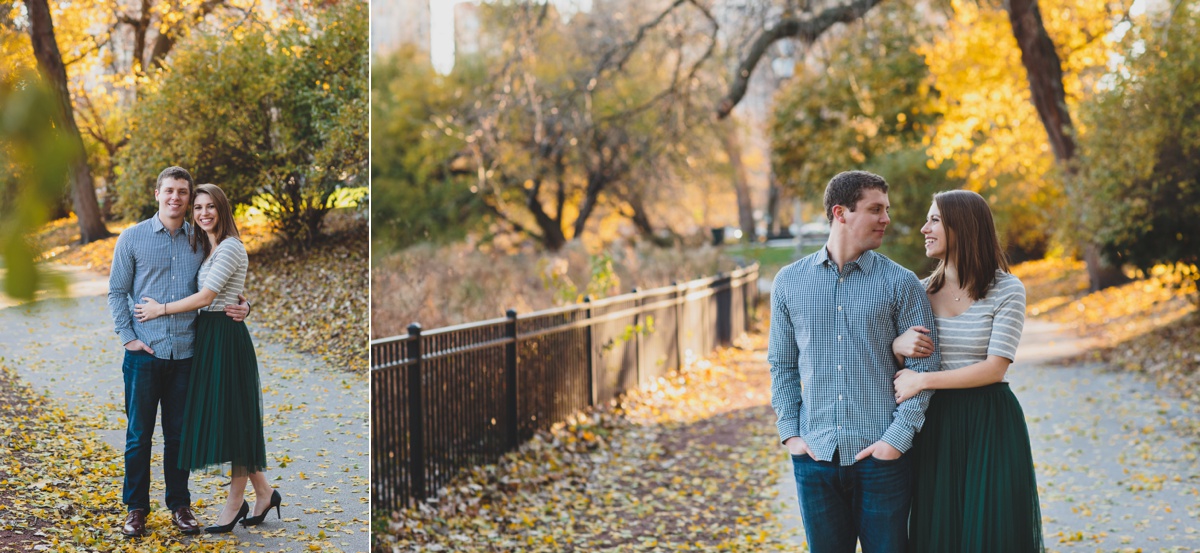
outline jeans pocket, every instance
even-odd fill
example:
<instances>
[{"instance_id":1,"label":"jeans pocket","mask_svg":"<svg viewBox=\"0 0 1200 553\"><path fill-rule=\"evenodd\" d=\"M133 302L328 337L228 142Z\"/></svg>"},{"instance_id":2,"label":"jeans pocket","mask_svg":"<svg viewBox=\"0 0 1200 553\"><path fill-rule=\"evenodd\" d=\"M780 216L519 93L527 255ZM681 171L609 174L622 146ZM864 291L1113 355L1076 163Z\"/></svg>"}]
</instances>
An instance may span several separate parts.
<instances>
[{"instance_id":1,"label":"jeans pocket","mask_svg":"<svg viewBox=\"0 0 1200 553\"><path fill-rule=\"evenodd\" d=\"M887 460L878 458L872 455L867 458L874 462L884 466L891 465L899 464L905 460L906 455L902 454L901 456L895 459L891 460Z\"/></svg>"},{"instance_id":2,"label":"jeans pocket","mask_svg":"<svg viewBox=\"0 0 1200 553\"><path fill-rule=\"evenodd\" d=\"M800 462L809 461L813 459L808 453L799 455L791 454L792 462Z\"/></svg>"}]
</instances>

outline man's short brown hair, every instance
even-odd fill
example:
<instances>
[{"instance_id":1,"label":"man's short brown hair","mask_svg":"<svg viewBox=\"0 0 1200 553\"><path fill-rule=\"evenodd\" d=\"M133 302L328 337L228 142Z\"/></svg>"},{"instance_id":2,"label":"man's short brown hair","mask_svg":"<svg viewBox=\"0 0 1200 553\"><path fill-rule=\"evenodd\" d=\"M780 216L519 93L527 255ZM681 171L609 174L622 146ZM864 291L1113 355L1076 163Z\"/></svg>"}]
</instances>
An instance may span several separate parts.
<instances>
[{"instance_id":1,"label":"man's short brown hair","mask_svg":"<svg viewBox=\"0 0 1200 553\"><path fill-rule=\"evenodd\" d=\"M832 208L837 205L843 205L852 212L862 197L863 189L878 189L886 194L888 190L888 185L884 178L876 174L859 170L841 172L835 176L828 182L824 197L824 205L828 221L832 223L833 219Z\"/></svg>"},{"instance_id":2,"label":"man's short brown hair","mask_svg":"<svg viewBox=\"0 0 1200 553\"><path fill-rule=\"evenodd\" d=\"M169 178L188 182L189 192L189 198L194 196L195 181L188 171L181 167L177 166L171 166L160 172L156 181L155 190L159 190L164 180Z\"/></svg>"}]
</instances>

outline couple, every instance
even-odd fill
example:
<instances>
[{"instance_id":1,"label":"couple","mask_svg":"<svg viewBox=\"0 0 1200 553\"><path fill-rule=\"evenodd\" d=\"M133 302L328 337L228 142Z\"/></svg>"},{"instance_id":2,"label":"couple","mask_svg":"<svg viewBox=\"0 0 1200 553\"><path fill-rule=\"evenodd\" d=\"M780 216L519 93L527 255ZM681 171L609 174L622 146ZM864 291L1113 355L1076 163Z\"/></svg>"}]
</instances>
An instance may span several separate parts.
<instances>
[{"instance_id":1,"label":"couple","mask_svg":"<svg viewBox=\"0 0 1200 553\"><path fill-rule=\"evenodd\" d=\"M278 516L282 496L270 486L263 472L266 462L258 368L252 342L244 322L250 303L240 304L249 261L223 190L212 184L195 185L191 174L179 167L169 167L159 174L154 191L159 213L122 232L117 242L112 263L108 301L116 332L125 347L123 369L127 425L123 501L129 509L121 532L130 538L144 535L149 507L151 449L156 413L161 402L164 445L163 466L167 504L176 527L185 534L197 534L201 529L191 510L187 471L230 462L232 477L228 497L215 525L204 529L211 533L230 532L239 520L245 525L260 524L273 506ZM253 512L243 498L247 479L253 484L256 496ZM190 208L197 230L184 219Z\"/></svg>"},{"instance_id":2,"label":"couple","mask_svg":"<svg viewBox=\"0 0 1200 553\"><path fill-rule=\"evenodd\" d=\"M886 180L866 171L838 173L827 185L823 202L832 227L826 247L779 271L772 292L769 352L778 434L792 457L802 517L809 545L813 553L853 553L858 540L864 553L1022 553L1043 551L1040 514L1028 432L1022 410L1003 377L1014 357L1024 322L1025 288L1008 270L987 202L975 192L956 190L935 194L924 227L926 255L939 261L933 275L920 282L912 272L875 252L890 221Z\"/></svg>"}]
</instances>

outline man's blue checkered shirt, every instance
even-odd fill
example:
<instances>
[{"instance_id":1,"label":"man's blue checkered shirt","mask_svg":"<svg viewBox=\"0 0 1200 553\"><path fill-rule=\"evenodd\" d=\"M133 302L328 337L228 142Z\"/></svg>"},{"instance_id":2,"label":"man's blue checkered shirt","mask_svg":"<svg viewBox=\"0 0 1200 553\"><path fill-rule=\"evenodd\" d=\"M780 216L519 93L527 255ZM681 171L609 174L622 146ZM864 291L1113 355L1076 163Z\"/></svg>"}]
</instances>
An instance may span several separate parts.
<instances>
[{"instance_id":1,"label":"man's blue checkered shirt","mask_svg":"<svg viewBox=\"0 0 1200 553\"><path fill-rule=\"evenodd\" d=\"M124 345L137 338L152 348L155 357L162 359L185 359L193 357L196 311L189 311L160 317L143 323L134 318L134 303L141 303L142 297L150 297L161 303L183 299L197 292L197 274L204 257L203 249L193 250L189 243L190 223L184 222L180 230L171 234L156 215L123 231L117 241L110 272L108 303L115 331Z\"/></svg>"},{"instance_id":2,"label":"man's blue checkered shirt","mask_svg":"<svg viewBox=\"0 0 1200 553\"><path fill-rule=\"evenodd\" d=\"M915 274L876 252L868 251L839 270L824 248L782 269L775 278L771 296L771 321L768 358L772 377L772 405L778 417L777 428L781 442L796 435L804 439L816 460L830 461L837 449L841 466L853 465L856 453L881 439L904 453L910 448L915 434L920 430L932 392L925 391L897 406L892 378L898 369L890 347L894 338L914 324L931 329L936 346L937 340L934 317L924 289ZM936 353L928 358L906 360L907 368L921 372L938 370L941 356Z\"/></svg>"}]
</instances>

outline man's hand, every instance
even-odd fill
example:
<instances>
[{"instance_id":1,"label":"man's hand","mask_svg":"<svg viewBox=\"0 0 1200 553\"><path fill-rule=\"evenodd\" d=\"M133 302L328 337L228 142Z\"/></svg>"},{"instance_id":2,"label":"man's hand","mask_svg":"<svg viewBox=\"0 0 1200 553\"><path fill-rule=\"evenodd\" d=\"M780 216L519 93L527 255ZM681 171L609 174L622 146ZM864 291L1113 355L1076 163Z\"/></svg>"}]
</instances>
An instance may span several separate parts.
<instances>
[{"instance_id":1,"label":"man's hand","mask_svg":"<svg viewBox=\"0 0 1200 553\"><path fill-rule=\"evenodd\" d=\"M138 339L135 339L125 344L124 346L127 351L145 351L153 356L154 351L142 341Z\"/></svg>"},{"instance_id":2,"label":"man's hand","mask_svg":"<svg viewBox=\"0 0 1200 553\"><path fill-rule=\"evenodd\" d=\"M856 455L855 460L860 461L870 456L880 460L888 461L898 459L902 456L901 452L886 442L879 440L861 451Z\"/></svg>"},{"instance_id":3,"label":"man's hand","mask_svg":"<svg viewBox=\"0 0 1200 553\"><path fill-rule=\"evenodd\" d=\"M791 455L795 456L808 455L811 457L811 451L804 440L800 436L795 436L787 439L784 443Z\"/></svg>"},{"instance_id":4,"label":"man's hand","mask_svg":"<svg viewBox=\"0 0 1200 553\"><path fill-rule=\"evenodd\" d=\"M243 295L239 294L238 296L239 302L237 305L226 305L224 308L225 314L235 321L240 322L244 320L248 315L250 310L250 305L248 301Z\"/></svg>"}]
</instances>

